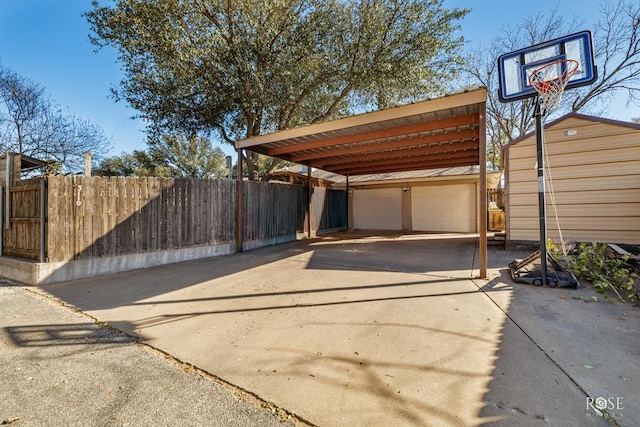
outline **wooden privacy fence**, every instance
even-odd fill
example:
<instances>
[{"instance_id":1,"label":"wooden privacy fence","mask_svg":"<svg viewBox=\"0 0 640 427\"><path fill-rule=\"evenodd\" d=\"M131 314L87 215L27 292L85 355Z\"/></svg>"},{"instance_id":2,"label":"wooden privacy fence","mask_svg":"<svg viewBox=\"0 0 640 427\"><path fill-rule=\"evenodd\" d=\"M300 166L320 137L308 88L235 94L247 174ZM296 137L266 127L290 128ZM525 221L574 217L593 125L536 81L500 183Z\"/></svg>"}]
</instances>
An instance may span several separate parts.
<instances>
[{"instance_id":1,"label":"wooden privacy fence","mask_svg":"<svg viewBox=\"0 0 640 427\"><path fill-rule=\"evenodd\" d=\"M505 208L504 207L504 189L488 189L487 192L488 204L487 202L488 207L491 203L491 202L495 202L496 206L501 209Z\"/></svg>"},{"instance_id":2,"label":"wooden privacy fence","mask_svg":"<svg viewBox=\"0 0 640 427\"><path fill-rule=\"evenodd\" d=\"M312 188L311 205L312 230L331 230L346 227L347 223L347 195L346 191L341 191L324 188Z\"/></svg>"},{"instance_id":3,"label":"wooden privacy fence","mask_svg":"<svg viewBox=\"0 0 640 427\"><path fill-rule=\"evenodd\" d=\"M115 177L49 176L48 181L48 261L58 261L95 258L226 243L233 240L235 229L234 217L235 191L233 182L225 180L207 180Z\"/></svg>"},{"instance_id":4,"label":"wooden privacy fence","mask_svg":"<svg viewBox=\"0 0 640 427\"><path fill-rule=\"evenodd\" d=\"M62 176L49 176L11 189L11 207L2 239L5 254L26 258L53 262L86 259L203 246L234 243L236 238L236 216L237 182L229 180ZM243 231L245 240L260 240L295 235L305 230L306 212L306 188L301 186L255 182L243 182ZM311 198L312 231L346 227L346 207L344 191L313 188Z\"/></svg>"},{"instance_id":5,"label":"wooden privacy fence","mask_svg":"<svg viewBox=\"0 0 640 427\"><path fill-rule=\"evenodd\" d=\"M294 235L299 232L304 232L305 216L304 208L306 188L303 186L253 181L245 181L244 186L243 235L245 240L249 241L289 235Z\"/></svg>"},{"instance_id":6,"label":"wooden privacy fence","mask_svg":"<svg viewBox=\"0 0 640 427\"><path fill-rule=\"evenodd\" d=\"M245 240L261 240L281 236L293 235L305 232L306 216L306 186L293 185L252 181L244 181L244 227L243 231ZM311 188L311 200L310 207L312 232L323 230L329 230L346 227L347 218L346 195L345 191L315 187Z\"/></svg>"}]
</instances>

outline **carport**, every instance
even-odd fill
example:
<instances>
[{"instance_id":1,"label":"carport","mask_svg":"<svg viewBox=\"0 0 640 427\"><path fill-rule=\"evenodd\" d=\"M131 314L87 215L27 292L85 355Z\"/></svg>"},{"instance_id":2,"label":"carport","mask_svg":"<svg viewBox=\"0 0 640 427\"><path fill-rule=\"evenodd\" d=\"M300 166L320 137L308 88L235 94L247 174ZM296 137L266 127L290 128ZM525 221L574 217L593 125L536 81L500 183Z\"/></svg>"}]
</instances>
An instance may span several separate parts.
<instances>
[{"instance_id":1,"label":"carport","mask_svg":"<svg viewBox=\"0 0 640 427\"><path fill-rule=\"evenodd\" d=\"M306 165L309 177L312 167L321 169L346 176L348 192L349 177L366 174L478 165L480 169L480 185L476 215L479 233L479 269L481 278L487 277L486 127L486 88L475 90L393 108L245 139L235 142L238 153L238 169L242 171L242 150L247 150L293 162ZM243 202L241 180L239 181L237 203L240 224ZM237 245L241 248L243 239L241 227L238 227ZM307 227L307 236L311 234Z\"/></svg>"}]
</instances>

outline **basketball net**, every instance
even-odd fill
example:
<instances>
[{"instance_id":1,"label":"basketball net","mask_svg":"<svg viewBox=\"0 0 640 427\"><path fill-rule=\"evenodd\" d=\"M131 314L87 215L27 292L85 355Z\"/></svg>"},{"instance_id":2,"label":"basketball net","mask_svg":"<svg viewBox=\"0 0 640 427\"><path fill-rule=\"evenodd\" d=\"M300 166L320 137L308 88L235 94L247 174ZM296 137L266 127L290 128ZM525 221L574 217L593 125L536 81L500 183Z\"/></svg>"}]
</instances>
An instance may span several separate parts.
<instances>
[{"instance_id":1,"label":"basketball net","mask_svg":"<svg viewBox=\"0 0 640 427\"><path fill-rule=\"evenodd\" d=\"M571 77L579 71L579 65L578 61L572 60L557 60L540 67L533 71L529 77L529 85L533 87L539 94L539 98L544 107L545 114L551 110L556 108L560 105L563 93Z\"/></svg>"}]
</instances>

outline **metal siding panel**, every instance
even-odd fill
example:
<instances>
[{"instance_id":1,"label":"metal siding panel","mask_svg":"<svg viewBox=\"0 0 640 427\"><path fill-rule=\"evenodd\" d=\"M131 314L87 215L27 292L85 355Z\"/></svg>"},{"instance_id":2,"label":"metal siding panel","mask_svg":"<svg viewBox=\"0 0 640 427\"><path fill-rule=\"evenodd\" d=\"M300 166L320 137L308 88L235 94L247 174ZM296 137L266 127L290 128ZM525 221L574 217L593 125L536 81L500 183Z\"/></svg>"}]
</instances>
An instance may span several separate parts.
<instances>
[{"instance_id":1,"label":"metal siding panel","mask_svg":"<svg viewBox=\"0 0 640 427\"><path fill-rule=\"evenodd\" d=\"M595 241L640 244L640 131L607 123L598 123L577 119L571 119L560 123L545 132L548 162L558 209L563 238L579 241ZM534 136L508 149L509 176L508 191L510 240L538 240L535 161ZM552 208L549 206L548 217L549 237L557 239L558 235ZM573 133L564 134L569 130L577 130Z\"/></svg>"},{"instance_id":2,"label":"metal siding panel","mask_svg":"<svg viewBox=\"0 0 640 427\"><path fill-rule=\"evenodd\" d=\"M591 169L597 170L612 163L628 162L640 164L640 139L634 147L602 147L598 150L587 150L587 147L574 144L570 151L559 153L548 150L549 167L553 170L560 167L575 166L587 166ZM515 159L510 157L510 167L512 171L526 171L535 168L535 152L531 156Z\"/></svg>"},{"instance_id":3,"label":"metal siding panel","mask_svg":"<svg viewBox=\"0 0 640 427\"><path fill-rule=\"evenodd\" d=\"M614 191L625 189L640 189L640 174L636 175L632 175L615 177L594 177L557 180L553 180L553 184L554 192L558 195L565 192L575 192L603 190ZM510 194L528 194L537 192L537 183L530 180L528 181L510 183Z\"/></svg>"},{"instance_id":4,"label":"metal siding panel","mask_svg":"<svg viewBox=\"0 0 640 427\"><path fill-rule=\"evenodd\" d=\"M593 203L593 200L598 200L602 203L611 205L621 203L629 203L629 201L638 201L640 198L640 191L637 189L624 189L615 191L603 190L585 191L579 192L563 193L562 200L557 202L564 204L586 204ZM521 193L519 194L510 194L508 202L512 209L518 206L527 205L532 206L532 198L530 194ZM536 208L537 206L537 199L536 202Z\"/></svg>"},{"instance_id":5,"label":"metal siding panel","mask_svg":"<svg viewBox=\"0 0 640 427\"><path fill-rule=\"evenodd\" d=\"M598 204L570 204L556 205L559 217L589 218L598 217L607 218L630 217L640 217L640 202L636 203L627 203L612 205L604 203ZM511 214L515 217L537 217L537 204L533 210L531 205L519 206L512 206ZM547 205L547 211L550 218L554 217L554 207L548 200Z\"/></svg>"}]
</instances>

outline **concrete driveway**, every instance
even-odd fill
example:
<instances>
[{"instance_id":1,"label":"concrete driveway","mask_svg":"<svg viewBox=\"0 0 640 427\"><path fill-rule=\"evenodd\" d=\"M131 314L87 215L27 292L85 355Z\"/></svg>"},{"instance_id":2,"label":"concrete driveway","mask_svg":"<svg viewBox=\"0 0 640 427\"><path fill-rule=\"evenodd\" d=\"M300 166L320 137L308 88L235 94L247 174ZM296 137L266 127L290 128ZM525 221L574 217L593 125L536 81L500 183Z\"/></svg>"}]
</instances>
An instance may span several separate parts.
<instances>
[{"instance_id":1,"label":"concrete driveway","mask_svg":"<svg viewBox=\"0 0 640 427\"><path fill-rule=\"evenodd\" d=\"M623 394L629 405L614 415L636 421L638 390L638 358L626 360L638 351L638 310L583 303L592 296L589 290L566 291L512 284L505 276L504 266L517 255L493 248L489 253L490 281L472 279L477 273L476 239L464 236L384 235L339 234L323 238L281 245L250 252L47 286L44 291L73 306L221 379L289 411L310 424L329 426L411 425L415 426L524 425L608 425L588 407L587 395ZM627 361L615 372L567 344L561 316L584 312L585 307L593 307L617 327L616 316L633 326L631 333L617 331L628 344L616 355L607 350L603 356ZM602 378L613 376L614 384L606 389L598 388ZM596 390L585 389L576 378L586 383ZM582 334L592 334L590 326L583 327ZM581 345L590 345L587 338L581 339Z\"/></svg>"}]
</instances>

